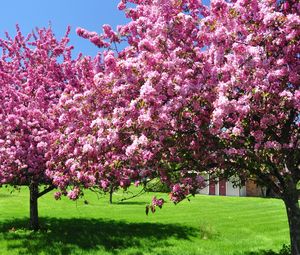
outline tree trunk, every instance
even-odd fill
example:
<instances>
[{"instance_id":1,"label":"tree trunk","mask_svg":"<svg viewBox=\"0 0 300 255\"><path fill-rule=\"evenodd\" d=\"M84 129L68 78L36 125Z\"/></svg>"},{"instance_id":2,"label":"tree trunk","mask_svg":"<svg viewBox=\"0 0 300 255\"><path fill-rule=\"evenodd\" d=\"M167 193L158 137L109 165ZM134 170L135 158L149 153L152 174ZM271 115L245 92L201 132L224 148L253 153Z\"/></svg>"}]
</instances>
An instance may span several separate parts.
<instances>
[{"instance_id":1,"label":"tree trunk","mask_svg":"<svg viewBox=\"0 0 300 255\"><path fill-rule=\"evenodd\" d=\"M113 202L112 198L113 196L113 190L114 192L113 186L110 187L109 196L110 194L109 201L111 205Z\"/></svg>"},{"instance_id":2,"label":"tree trunk","mask_svg":"<svg viewBox=\"0 0 300 255\"><path fill-rule=\"evenodd\" d=\"M38 214L38 197L39 193L38 186L36 183L32 182L29 187L30 191L30 229L36 231L39 229Z\"/></svg>"},{"instance_id":3,"label":"tree trunk","mask_svg":"<svg viewBox=\"0 0 300 255\"><path fill-rule=\"evenodd\" d=\"M286 207L287 214L289 226L290 234L291 249L292 255L300 255L300 211L298 199L298 193L296 187L293 187L289 186L289 192L285 193L283 197L284 202Z\"/></svg>"}]
</instances>

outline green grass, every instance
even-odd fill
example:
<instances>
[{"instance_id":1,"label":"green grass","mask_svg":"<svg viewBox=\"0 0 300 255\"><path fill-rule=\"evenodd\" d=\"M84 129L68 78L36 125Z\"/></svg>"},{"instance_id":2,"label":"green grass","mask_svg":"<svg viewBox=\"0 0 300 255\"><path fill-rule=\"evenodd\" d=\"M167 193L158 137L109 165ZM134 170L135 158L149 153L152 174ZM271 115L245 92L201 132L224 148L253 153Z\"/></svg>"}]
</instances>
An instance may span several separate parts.
<instances>
[{"instance_id":1,"label":"green grass","mask_svg":"<svg viewBox=\"0 0 300 255\"><path fill-rule=\"evenodd\" d=\"M276 199L225 197L199 195L189 201L184 201L176 205L170 202L166 203L162 210L158 209L155 214L145 215L145 205L151 201L153 193L145 194L141 196L121 203L116 201L122 199L122 191L114 195L114 204L110 205L106 196L98 199L95 193L87 192L84 198L76 202L70 201L65 198L56 202L50 193L39 199L39 212L42 229L37 233L27 230L28 222L28 191L25 187L19 192L9 193L7 189L1 188L0 193L0 255L24 254L65 255L73 254L80 255L112 254L133 255L151 254L172 255L216 255L220 254L245 255L259 255L270 249L278 251L284 243L288 243L288 228L286 215L282 201ZM158 194L158 197L162 196L169 201L166 194ZM89 204L83 203L85 198Z\"/></svg>"}]
</instances>

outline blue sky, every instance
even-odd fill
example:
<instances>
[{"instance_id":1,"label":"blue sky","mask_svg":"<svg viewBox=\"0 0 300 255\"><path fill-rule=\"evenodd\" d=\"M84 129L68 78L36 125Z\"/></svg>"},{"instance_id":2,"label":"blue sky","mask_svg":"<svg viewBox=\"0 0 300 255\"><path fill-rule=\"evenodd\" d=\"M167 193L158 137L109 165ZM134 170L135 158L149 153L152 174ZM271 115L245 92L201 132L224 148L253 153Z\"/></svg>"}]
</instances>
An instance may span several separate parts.
<instances>
[{"instance_id":1,"label":"blue sky","mask_svg":"<svg viewBox=\"0 0 300 255\"><path fill-rule=\"evenodd\" d=\"M70 36L71 40L71 44L75 46L74 56L81 52L87 55L95 55L98 49L86 40L78 37L75 32L77 27L82 27L92 31L101 32L101 28L103 24L111 24L114 29L117 25L126 23L126 19L123 13L117 9L118 0L53 0L49 1L37 0L11 0L9 1L1 1L0 30L0 37L3 37L6 30L10 35L15 35L15 25L19 24L23 33L26 34L30 32L36 27L47 27L50 22L57 37L61 38L65 31L67 26L71 25L72 31ZM202 2L208 2L207 0Z\"/></svg>"}]
</instances>

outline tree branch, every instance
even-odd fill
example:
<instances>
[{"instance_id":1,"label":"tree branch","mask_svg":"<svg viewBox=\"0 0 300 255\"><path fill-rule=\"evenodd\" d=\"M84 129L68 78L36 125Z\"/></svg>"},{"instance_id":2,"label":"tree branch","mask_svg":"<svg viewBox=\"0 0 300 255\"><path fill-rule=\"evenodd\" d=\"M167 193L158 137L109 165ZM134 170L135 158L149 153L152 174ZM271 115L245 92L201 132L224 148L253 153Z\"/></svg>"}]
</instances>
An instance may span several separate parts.
<instances>
[{"instance_id":1,"label":"tree branch","mask_svg":"<svg viewBox=\"0 0 300 255\"><path fill-rule=\"evenodd\" d=\"M49 186L49 187L40 192L39 191L38 198L46 194L56 188L56 186L52 185Z\"/></svg>"}]
</instances>

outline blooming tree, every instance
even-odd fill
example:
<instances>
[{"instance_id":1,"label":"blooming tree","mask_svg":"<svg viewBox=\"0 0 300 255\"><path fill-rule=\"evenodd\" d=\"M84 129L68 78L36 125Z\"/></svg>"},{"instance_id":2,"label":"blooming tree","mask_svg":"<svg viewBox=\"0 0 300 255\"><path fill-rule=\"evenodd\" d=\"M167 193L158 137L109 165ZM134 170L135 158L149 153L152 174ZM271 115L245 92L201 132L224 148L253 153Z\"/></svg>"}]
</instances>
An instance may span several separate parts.
<instances>
[{"instance_id":1,"label":"blooming tree","mask_svg":"<svg viewBox=\"0 0 300 255\"><path fill-rule=\"evenodd\" d=\"M67 92L80 87L74 62L71 58L72 47L67 46L69 29L64 37L59 41L55 38L51 29L40 29L24 38L18 26L17 33L13 39L7 33L7 39L0 39L0 46L2 52L0 63L0 100L1 104L0 115L0 185L8 184L16 186L24 185L29 187L30 193L30 225L33 230L38 230L38 208L37 204L38 198L54 188L51 179L45 174L46 168L45 152L49 149L49 134L57 128L58 121L54 112L53 108L57 103L63 91ZM41 185L46 186L43 191L38 190Z\"/></svg>"},{"instance_id":2,"label":"blooming tree","mask_svg":"<svg viewBox=\"0 0 300 255\"><path fill-rule=\"evenodd\" d=\"M212 0L210 7L203 6L199 0L122 0L118 7L125 12L130 22L114 31L109 25L104 25L102 35L79 28L78 34L105 49L96 66L97 72L91 86L83 93L65 93L58 104L62 117L60 121L61 127L53 138L54 143L48 154L48 174L69 198L76 199L81 193L81 187L97 186L105 190L111 182L112 172L121 187L128 187L131 180L141 184L148 179L158 177L171 188L171 198L176 204L190 194L194 194L203 184L202 172L222 176L238 175L242 178L255 177L258 182L269 187L284 200L287 209L293 254L299 254L300 240L300 215L297 184L300 180L299 123L299 104L300 100L299 81L299 3L294 0L279 1L273 0ZM129 44L119 52L116 45L124 40ZM163 201L155 198L152 206L162 206ZM126 6L129 2L135 4L133 8ZM59 146L58 141L63 141L64 146Z\"/></svg>"},{"instance_id":3,"label":"blooming tree","mask_svg":"<svg viewBox=\"0 0 300 255\"><path fill-rule=\"evenodd\" d=\"M198 28L198 14L189 20L182 12L182 4L175 4L169 1L155 2L149 1L139 5L136 10L130 9L126 14L134 20L127 25L119 27L118 32L114 32L109 25L104 25L102 35L79 28L77 31L79 35L90 40L98 46L107 48L99 60L98 74L94 76L94 85L87 91L73 95L67 94L62 97L58 106L63 117L61 124L63 128L59 129L49 152L49 175L60 183L61 192L58 196L64 193L74 200L81 194L81 186L88 187L97 186L105 190L114 180L120 187L127 188L133 180L137 184L158 176L172 188L171 199L177 203L189 194L193 194L204 184L203 178L194 171L200 168L209 170L208 166L216 161L217 155L211 152L216 139L208 132L213 98L208 88L202 86L205 77L201 74L205 55L200 51L204 43L195 44L196 33L190 41L183 42L181 38L188 38L193 30ZM114 51L115 45L124 39L130 45L120 52ZM56 140L63 141L64 150L57 144ZM195 4L194 9L201 8L200 4ZM67 192L68 187L74 188ZM206 148L200 145L206 143ZM64 177L66 182L60 182ZM209 65L206 72L208 76ZM122 2L119 7L123 8Z\"/></svg>"},{"instance_id":4,"label":"blooming tree","mask_svg":"<svg viewBox=\"0 0 300 255\"><path fill-rule=\"evenodd\" d=\"M208 24L201 34L206 38L208 45L207 53L210 57L209 61L214 67L211 71L217 78L215 87L217 95L211 120L211 133L216 135L225 146L224 152L227 168L233 168L237 174L255 177L257 182L268 187L284 201L287 212L290 231L292 254L300 254L300 212L298 200L300 193L298 184L300 180L300 58L300 19L299 15L300 5L298 1L283 1L279 3L275 1L233 1L229 4L225 1L212 1L211 11L209 16L203 20Z\"/></svg>"}]
</instances>

